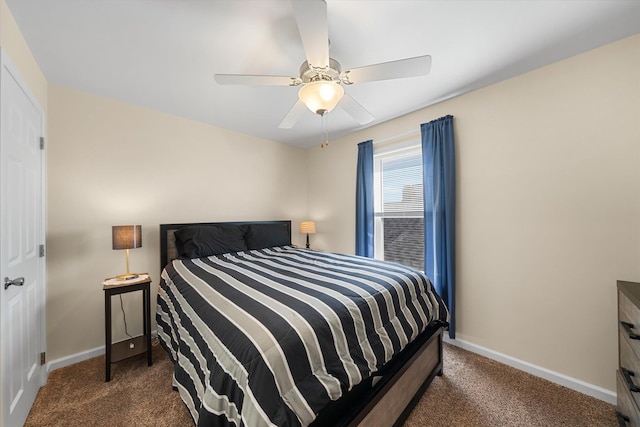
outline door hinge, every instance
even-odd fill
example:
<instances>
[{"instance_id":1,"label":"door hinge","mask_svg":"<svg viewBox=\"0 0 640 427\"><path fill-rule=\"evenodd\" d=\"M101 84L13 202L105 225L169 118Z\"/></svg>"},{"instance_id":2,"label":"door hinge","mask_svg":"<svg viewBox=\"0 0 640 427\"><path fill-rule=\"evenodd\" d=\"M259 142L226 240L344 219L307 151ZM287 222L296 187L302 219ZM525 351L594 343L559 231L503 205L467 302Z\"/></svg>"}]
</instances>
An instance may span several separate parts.
<instances>
[{"instance_id":1,"label":"door hinge","mask_svg":"<svg viewBox=\"0 0 640 427\"><path fill-rule=\"evenodd\" d=\"M46 352L41 352L40 355L40 365L45 365L46 361Z\"/></svg>"},{"instance_id":2,"label":"door hinge","mask_svg":"<svg viewBox=\"0 0 640 427\"><path fill-rule=\"evenodd\" d=\"M43 150L44 148L45 143L45 139L44 137L40 137L40 149Z\"/></svg>"},{"instance_id":3,"label":"door hinge","mask_svg":"<svg viewBox=\"0 0 640 427\"><path fill-rule=\"evenodd\" d=\"M44 257L45 255L45 245L43 244L42 243L39 247L39 257Z\"/></svg>"}]
</instances>

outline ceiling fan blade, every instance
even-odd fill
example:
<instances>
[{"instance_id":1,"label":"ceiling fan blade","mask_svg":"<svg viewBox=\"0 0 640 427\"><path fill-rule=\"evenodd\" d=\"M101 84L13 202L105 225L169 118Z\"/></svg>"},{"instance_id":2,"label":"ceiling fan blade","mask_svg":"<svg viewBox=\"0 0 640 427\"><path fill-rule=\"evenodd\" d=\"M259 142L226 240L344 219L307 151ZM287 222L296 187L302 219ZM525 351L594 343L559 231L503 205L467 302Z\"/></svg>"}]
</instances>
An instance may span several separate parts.
<instances>
[{"instance_id":1,"label":"ceiling fan blade","mask_svg":"<svg viewBox=\"0 0 640 427\"><path fill-rule=\"evenodd\" d=\"M305 104L300 100L298 100L284 118L278 127L282 129L289 129L293 127L296 123L302 114L307 108Z\"/></svg>"},{"instance_id":2,"label":"ceiling fan blade","mask_svg":"<svg viewBox=\"0 0 640 427\"><path fill-rule=\"evenodd\" d=\"M360 104L356 101L352 97L345 93L338 106L342 108L346 112L354 118L359 124L364 125L369 123L374 120L374 116Z\"/></svg>"},{"instance_id":3,"label":"ceiling fan blade","mask_svg":"<svg viewBox=\"0 0 640 427\"><path fill-rule=\"evenodd\" d=\"M313 66L322 68L329 65L329 41L328 32L327 5L324 0L292 0L293 9L305 52L308 64Z\"/></svg>"},{"instance_id":4,"label":"ceiling fan blade","mask_svg":"<svg viewBox=\"0 0 640 427\"><path fill-rule=\"evenodd\" d=\"M287 86L294 86L300 83L296 83L297 78L282 76L260 75L225 74L216 74L215 77L216 82L223 85L264 85Z\"/></svg>"},{"instance_id":5,"label":"ceiling fan blade","mask_svg":"<svg viewBox=\"0 0 640 427\"><path fill-rule=\"evenodd\" d=\"M428 74L431 67L431 55L421 56L388 62L366 66L352 69L344 72L341 77L346 84L359 83L382 80L419 76Z\"/></svg>"}]
</instances>

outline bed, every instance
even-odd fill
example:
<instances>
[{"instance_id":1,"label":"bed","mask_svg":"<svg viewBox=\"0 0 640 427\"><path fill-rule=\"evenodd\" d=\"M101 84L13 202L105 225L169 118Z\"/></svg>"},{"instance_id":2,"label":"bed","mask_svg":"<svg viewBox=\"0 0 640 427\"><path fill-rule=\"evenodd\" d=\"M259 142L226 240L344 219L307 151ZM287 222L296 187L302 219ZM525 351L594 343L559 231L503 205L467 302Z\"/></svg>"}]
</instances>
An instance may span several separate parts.
<instances>
[{"instance_id":1,"label":"bed","mask_svg":"<svg viewBox=\"0 0 640 427\"><path fill-rule=\"evenodd\" d=\"M291 221L247 222L164 224L160 226L162 274L158 291L156 320L159 340L174 362L173 383L198 426L242 425L331 426L345 425L380 426L400 425L434 377L442 373L442 333L447 324L448 314L446 307L424 275L407 267L361 257L299 248L291 245Z\"/></svg>"}]
</instances>

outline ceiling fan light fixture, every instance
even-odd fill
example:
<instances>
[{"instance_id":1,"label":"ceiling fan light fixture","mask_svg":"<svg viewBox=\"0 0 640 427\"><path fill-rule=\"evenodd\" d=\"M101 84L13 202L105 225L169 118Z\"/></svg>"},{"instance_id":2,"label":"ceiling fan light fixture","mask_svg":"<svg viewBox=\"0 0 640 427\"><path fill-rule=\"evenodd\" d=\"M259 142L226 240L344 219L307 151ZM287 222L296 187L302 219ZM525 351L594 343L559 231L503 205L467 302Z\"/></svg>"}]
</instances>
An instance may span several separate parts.
<instances>
[{"instance_id":1,"label":"ceiling fan light fixture","mask_svg":"<svg viewBox=\"0 0 640 427\"><path fill-rule=\"evenodd\" d=\"M305 84L298 92L299 99L313 112L322 115L331 111L338 103L342 98L344 94L344 90L341 85L333 81L321 80Z\"/></svg>"}]
</instances>

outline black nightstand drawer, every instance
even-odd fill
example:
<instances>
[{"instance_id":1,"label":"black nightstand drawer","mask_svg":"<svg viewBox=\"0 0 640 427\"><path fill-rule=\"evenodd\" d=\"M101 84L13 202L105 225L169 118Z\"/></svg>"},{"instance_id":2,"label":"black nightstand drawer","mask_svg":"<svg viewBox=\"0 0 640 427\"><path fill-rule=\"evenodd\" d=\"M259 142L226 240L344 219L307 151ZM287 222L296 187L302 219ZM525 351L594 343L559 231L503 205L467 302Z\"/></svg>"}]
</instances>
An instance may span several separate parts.
<instances>
[{"instance_id":1,"label":"black nightstand drawer","mask_svg":"<svg viewBox=\"0 0 640 427\"><path fill-rule=\"evenodd\" d=\"M141 335L136 337L132 338L112 344L111 355L111 363L115 363L125 359L145 353L147 350L146 339L146 335Z\"/></svg>"}]
</instances>

